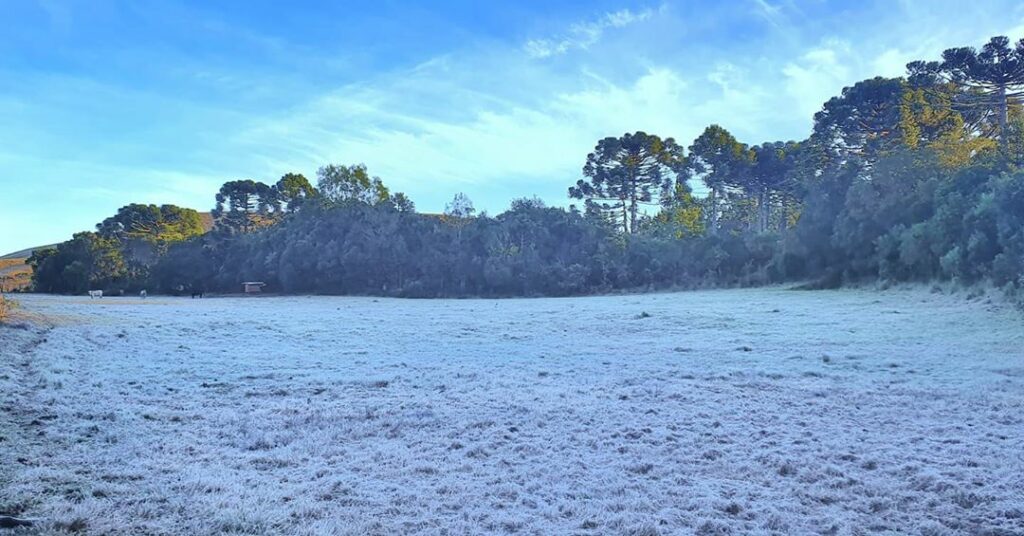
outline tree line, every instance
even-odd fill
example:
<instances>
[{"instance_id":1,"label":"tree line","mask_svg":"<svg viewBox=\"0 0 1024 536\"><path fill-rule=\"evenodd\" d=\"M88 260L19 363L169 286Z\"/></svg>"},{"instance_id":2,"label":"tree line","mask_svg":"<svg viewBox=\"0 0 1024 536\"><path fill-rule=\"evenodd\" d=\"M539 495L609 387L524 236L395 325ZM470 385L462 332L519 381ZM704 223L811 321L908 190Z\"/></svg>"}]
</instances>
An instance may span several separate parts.
<instances>
[{"instance_id":1,"label":"tree line","mask_svg":"<svg viewBox=\"0 0 1024 536\"><path fill-rule=\"evenodd\" d=\"M419 297L567 295L626 290L810 281L812 286L829 287L857 281L953 280L967 284L986 281L1017 292L1024 284L1024 42L995 36L980 49L965 47L946 50L940 59L910 62L905 77L877 77L857 82L823 104L806 139L743 143L721 125L710 125L688 145L652 133L636 132L599 140L584 162L581 179L567 189L569 197L582 202L567 209L549 207L537 198L521 198L499 215L477 214L468 198L459 193L441 214L420 214L406 194L392 191L362 165L327 165L318 170L315 185L301 174L288 173L272 184L245 179L225 183L215 197L212 230L204 227L200 213L174 206L128 205L106 221L52 249L39 251L30 259L36 291L74 293L92 289L179 292L189 289L236 292L241 281L259 280L278 292L372 294ZM696 183L707 189L706 197L693 194Z\"/></svg>"}]
</instances>

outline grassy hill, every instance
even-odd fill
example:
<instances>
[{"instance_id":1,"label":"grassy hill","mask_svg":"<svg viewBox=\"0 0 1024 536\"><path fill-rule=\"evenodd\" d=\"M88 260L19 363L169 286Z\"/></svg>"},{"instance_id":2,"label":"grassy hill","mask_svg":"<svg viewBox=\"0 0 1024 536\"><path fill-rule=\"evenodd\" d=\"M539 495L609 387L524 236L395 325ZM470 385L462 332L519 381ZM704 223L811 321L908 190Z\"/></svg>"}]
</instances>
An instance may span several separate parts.
<instances>
[{"instance_id":1,"label":"grassy hill","mask_svg":"<svg viewBox=\"0 0 1024 536\"><path fill-rule=\"evenodd\" d=\"M55 244L33 247L0 256L0 261L7 260L26 259L31 256L34 251L54 247L57 245Z\"/></svg>"},{"instance_id":2,"label":"grassy hill","mask_svg":"<svg viewBox=\"0 0 1024 536\"><path fill-rule=\"evenodd\" d=\"M31 285L31 280L32 270L27 261L34 251L53 247L57 244L46 245L29 248L0 256L0 290L7 291L14 291L27 290Z\"/></svg>"}]
</instances>

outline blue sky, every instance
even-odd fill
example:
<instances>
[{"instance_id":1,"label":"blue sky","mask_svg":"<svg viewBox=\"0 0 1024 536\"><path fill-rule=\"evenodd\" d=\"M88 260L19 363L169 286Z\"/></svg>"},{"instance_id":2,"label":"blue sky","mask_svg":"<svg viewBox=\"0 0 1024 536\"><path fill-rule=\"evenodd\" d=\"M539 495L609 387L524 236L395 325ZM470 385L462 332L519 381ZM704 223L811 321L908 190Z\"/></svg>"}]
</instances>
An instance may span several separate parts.
<instances>
[{"instance_id":1,"label":"blue sky","mask_svg":"<svg viewBox=\"0 0 1024 536\"><path fill-rule=\"evenodd\" d=\"M821 103L846 85L874 75L900 75L907 60L936 58L944 47L980 44L997 33L1024 38L1024 5L1011 1L888 0L855 2L814 0L431 2L361 2L29 0L3 0L4 17L0 17L0 253L69 238L131 202L172 203L209 211L220 183L246 177L271 182L290 170L314 179L316 168L327 163L364 163L394 190L407 192L422 211L439 211L456 192L466 192L479 208L497 214L515 197L537 195L554 205L567 205L566 188L578 179L583 160L600 137L638 130L674 137L686 146L708 124L717 121L747 143L804 138Z\"/></svg>"}]
</instances>

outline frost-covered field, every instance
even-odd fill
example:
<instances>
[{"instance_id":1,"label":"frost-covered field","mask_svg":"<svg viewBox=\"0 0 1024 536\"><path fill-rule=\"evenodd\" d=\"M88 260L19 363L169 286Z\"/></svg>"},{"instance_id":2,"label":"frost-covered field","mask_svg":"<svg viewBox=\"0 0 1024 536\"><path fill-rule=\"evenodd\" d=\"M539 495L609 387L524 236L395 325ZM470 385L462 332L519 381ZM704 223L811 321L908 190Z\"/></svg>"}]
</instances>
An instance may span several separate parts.
<instances>
[{"instance_id":1,"label":"frost-covered field","mask_svg":"<svg viewBox=\"0 0 1024 536\"><path fill-rule=\"evenodd\" d=\"M916 290L809 292L769 289L570 299L429 301L326 297L179 299L25 297L22 304L52 327L0 330L0 511L44 520L26 533L77 530L98 534L760 534L1024 534L1024 325L1019 314L996 304Z\"/></svg>"}]
</instances>

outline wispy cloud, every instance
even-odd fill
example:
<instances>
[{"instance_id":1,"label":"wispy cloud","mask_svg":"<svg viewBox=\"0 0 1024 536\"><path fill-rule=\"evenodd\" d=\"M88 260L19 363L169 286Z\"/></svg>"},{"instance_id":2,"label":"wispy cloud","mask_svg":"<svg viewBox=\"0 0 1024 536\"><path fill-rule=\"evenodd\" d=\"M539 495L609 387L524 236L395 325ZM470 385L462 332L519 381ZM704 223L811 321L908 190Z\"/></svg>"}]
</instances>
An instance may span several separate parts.
<instances>
[{"instance_id":1,"label":"wispy cloud","mask_svg":"<svg viewBox=\"0 0 1024 536\"><path fill-rule=\"evenodd\" d=\"M557 37L540 39L531 39L525 43L524 50L532 58L543 58L564 54L574 49L580 49L585 50L599 41L606 30L623 27L652 18L654 11L650 9L636 12L627 9L623 9L618 11L606 13L598 19L571 25L565 34Z\"/></svg>"},{"instance_id":2,"label":"wispy cloud","mask_svg":"<svg viewBox=\"0 0 1024 536\"><path fill-rule=\"evenodd\" d=\"M390 37L362 48L350 43L339 47L332 24L324 23L319 39L295 37L294 27L316 27L324 8L310 9L292 25L258 24L229 10L175 0L153 15L151 6L124 14L112 9L74 11L74 33L60 30L62 13L21 7L21 20L0 17L0 29L18 37L0 41L0 181L7 195L0 200L0 228L25 228L25 233L0 233L0 253L67 238L130 202L167 202L207 210L220 183L243 177L272 182L289 170L312 176L325 163L365 163L393 189L408 193L422 210L439 210L456 191L465 191L482 210L501 211L513 197L536 194L552 204L567 204L566 187L578 179L585 156L600 138L643 129L688 145L708 123L720 123L746 143L804 138L821 103L857 80L876 75L897 76L907 60L935 58L945 46L979 45L992 34L1024 34L1024 7L963 8L955 19L942 16L958 5L954 0L912 0L839 10L829 3L767 0L648 3L657 7L582 12L578 6L564 9L563 29L523 43L523 28L552 22L549 13L533 13L507 28L478 35L474 18L471 30L426 51L422 38L400 40L423 21L391 21ZM138 29L125 49L107 45L110 38ZM200 29L202 40L173 41L187 29ZM21 32L30 14L43 31ZM78 31L96 32L93 40L77 41ZM59 61L36 62L44 50ZM108 15L121 22L105 24Z\"/></svg>"},{"instance_id":3,"label":"wispy cloud","mask_svg":"<svg viewBox=\"0 0 1024 536\"><path fill-rule=\"evenodd\" d=\"M782 9L781 6L770 3L768 0L752 0L753 2L756 13L772 25L776 27L781 26Z\"/></svg>"},{"instance_id":4,"label":"wispy cloud","mask_svg":"<svg viewBox=\"0 0 1024 536\"><path fill-rule=\"evenodd\" d=\"M850 43L836 39L827 39L826 41L805 51L797 60L787 63L782 69L785 90L792 98L796 106L795 112L805 117L809 117L819 110L823 101L835 94L845 84L850 82L852 61Z\"/></svg>"}]
</instances>

